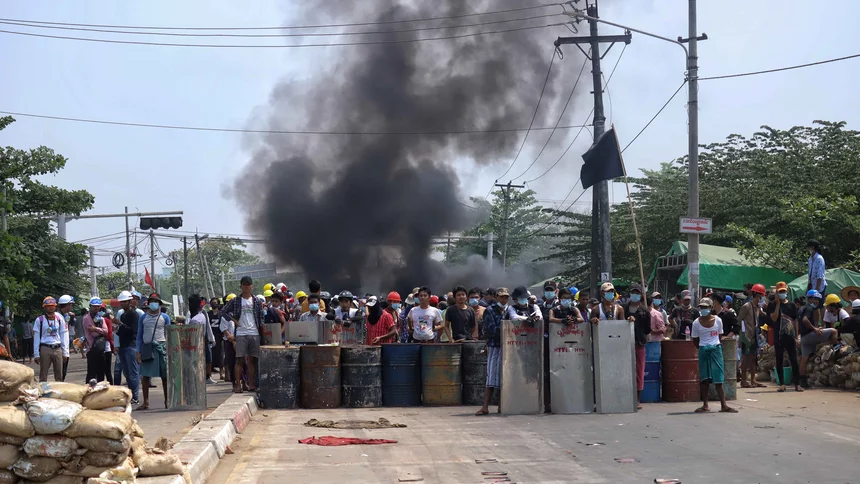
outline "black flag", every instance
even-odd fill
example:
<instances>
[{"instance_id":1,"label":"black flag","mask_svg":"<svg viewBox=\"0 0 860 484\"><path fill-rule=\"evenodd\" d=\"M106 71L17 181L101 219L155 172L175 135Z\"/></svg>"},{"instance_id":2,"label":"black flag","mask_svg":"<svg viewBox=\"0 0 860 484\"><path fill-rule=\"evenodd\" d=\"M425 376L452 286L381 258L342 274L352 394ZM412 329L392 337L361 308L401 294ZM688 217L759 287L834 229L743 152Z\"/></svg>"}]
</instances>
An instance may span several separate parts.
<instances>
[{"instance_id":1,"label":"black flag","mask_svg":"<svg viewBox=\"0 0 860 484\"><path fill-rule=\"evenodd\" d=\"M586 189L601 181L619 177L625 174L621 153L614 128L613 126L610 130L606 131L588 151L582 155L584 163L581 169L580 177L583 188Z\"/></svg>"}]
</instances>

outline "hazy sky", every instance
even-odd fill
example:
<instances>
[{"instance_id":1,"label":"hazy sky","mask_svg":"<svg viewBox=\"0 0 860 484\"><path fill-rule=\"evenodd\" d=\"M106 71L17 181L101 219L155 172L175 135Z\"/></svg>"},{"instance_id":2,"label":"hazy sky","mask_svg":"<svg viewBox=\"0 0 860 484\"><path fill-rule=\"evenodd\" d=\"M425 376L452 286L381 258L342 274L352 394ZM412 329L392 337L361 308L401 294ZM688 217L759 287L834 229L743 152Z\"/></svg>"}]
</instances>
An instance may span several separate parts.
<instances>
[{"instance_id":1,"label":"hazy sky","mask_svg":"<svg viewBox=\"0 0 860 484\"><path fill-rule=\"evenodd\" d=\"M288 49L210 49L104 44L0 34L0 61L4 67L0 82L0 111L147 123L234 128L248 127L256 110L265 105L272 89L281 78L325 83L326 69L355 47ZM87 189L97 197L92 213L120 213L126 205L133 211L185 210L184 230L236 234L246 233L241 212L222 193L222 180L237 175L248 159L248 139L240 134L165 130L77 123L21 117L0 134L0 143L21 148L47 145L70 159L65 171L45 181L71 189ZM773 68L858 53L860 36L856 28L860 5L857 1L730 0L699 2L699 28L711 39L700 44L700 76L709 76ZM763 124L784 128L818 119L847 121L855 130L859 119L860 95L855 86L860 69L860 58L801 70L735 79L700 83L700 142L722 141L729 133L751 134ZM297 22L287 2L169 1L125 2L79 0L74 2L4 1L3 18L102 24L172 26L270 26ZM607 119L616 125L622 145L631 140L682 82L685 64L681 48L634 33L605 98ZM630 174L684 154L688 148L684 90L624 156ZM601 17L672 38L687 34L687 2L683 0L619 1L601 3ZM532 185L541 200L562 200L577 177L589 136L582 136L554 172ZM123 231L123 219L73 221L68 224L68 240L74 241ZM500 171L505 169L515 154L483 172L462 171L465 194L484 196ZM572 124L582 124L591 106L589 75L565 120ZM511 173L518 174L534 159L547 134L533 135ZM554 72L574 80L582 61L571 51ZM553 144L525 178L538 175L559 156L560 149ZM95 34L0 25L0 29L85 37ZM125 241L116 238L96 244L103 251L121 250ZM616 45L604 60L607 76L622 48ZM568 31L559 27L543 31L548 43ZM166 251L179 244L164 240L159 246ZM602 34L623 32L604 24ZM361 21L345 11L343 22ZM621 200L624 187L615 187L615 199ZM108 257L99 257L99 265L109 265ZM164 40L138 35L140 41ZM297 118L293 127L302 129L302 120Z\"/></svg>"}]
</instances>

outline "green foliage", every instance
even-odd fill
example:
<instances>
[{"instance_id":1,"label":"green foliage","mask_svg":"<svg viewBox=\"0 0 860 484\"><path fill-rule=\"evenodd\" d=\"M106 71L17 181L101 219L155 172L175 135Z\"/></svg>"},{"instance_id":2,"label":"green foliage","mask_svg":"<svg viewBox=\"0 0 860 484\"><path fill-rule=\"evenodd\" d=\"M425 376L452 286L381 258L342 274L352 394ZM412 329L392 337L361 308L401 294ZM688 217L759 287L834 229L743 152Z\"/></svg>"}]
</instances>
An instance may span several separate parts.
<instances>
[{"instance_id":1,"label":"green foliage","mask_svg":"<svg viewBox=\"0 0 860 484\"><path fill-rule=\"evenodd\" d=\"M0 234L0 298L19 314L29 312L33 313L41 311L41 300L45 295L78 294L86 289L86 278L79 273L86 265L87 257L84 246L66 243L54 235L46 219L33 216L61 213L78 214L92 207L94 197L84 190L70 190L44 185L33 177L58 173L65 165L68 160L49 148L42 146L31 150L23 150L10 147L0 147L0 183L7 188L7 198L3 204L8 213L8 234ZM0 130L12 123L14 119L7 116L0 119Z\"/></svg>"},{"instance_id":2,"label":"green foliage","mask_svg":"<svg viewBox=\"0 0 860 484\"><path fill-rule=\"evenodd\" d=\"M116 298L121 291L128 289L128 275L124 266L122 269L105 274L97 274L97 285L99 292L100 298ZM139 274L132 273L132 285L138 290L142 290L144 284L142 279Z\"/></svg>"}]
</instances>

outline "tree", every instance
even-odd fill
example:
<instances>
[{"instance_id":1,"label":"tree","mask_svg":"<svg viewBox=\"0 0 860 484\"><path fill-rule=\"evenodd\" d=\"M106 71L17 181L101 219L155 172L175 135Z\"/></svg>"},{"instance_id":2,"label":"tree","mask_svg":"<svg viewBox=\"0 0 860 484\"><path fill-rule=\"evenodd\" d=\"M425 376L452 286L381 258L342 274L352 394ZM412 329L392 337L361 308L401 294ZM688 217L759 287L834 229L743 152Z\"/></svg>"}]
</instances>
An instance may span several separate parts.
<instances>
[{"instance_id":1,"label":"tree","mask_svg":"<svg viewBox=\"0 0 860 484\"><path fill-rule=\"evenodd\" d=\"M235 266L260 264L259 257L247 251L245 244L236 239L221 237L207 238L200 243L200 252L205 258L211 280L216 292L220 292L220 273L230 274ZM189 241L188 260L188 294L211 295L208 286L197 249L191 246L193 241ZM174 295L178 286L183 291L185 266L184 253L181 248L168 254L175 259L173 274L168 278L159 281L159 288L163 296Z\"/></svg>"},{"instance_id":2,"label":"tree","mask_svg":"<svg viewBox=\"0 0 860 484\"><path fill-rule=\"evenodd\" d=\"M537 201L533 190L518 191L509 190L510 202L508 209L507 240L507 265L510 266L527 253L535 254L536 249L546 249L549 245L540 236L548 231L547 223L551 217ZM477 207L484 220L462 233L463 236L480 236L481 240L460 240L452 244L449 256L446 261L450 264L462 263L471 255L487 255L487 234L494 233L494 250L496 258L501 259L502 249L504 241L502 236L505 226L505 199L503 190L495 190L491 202L475 197L471 198L472 205ZM447 252L447 247L441 247L436 250ZM536 257L530 257L527 262L531 262Z\"/></svg>"},{"instance_id":3,"label":"tree","mask_svg":"<svg viewBox=\"0 0 860 484\"><path fill-rule=\"evenodd\" d=\"M97 275L97 285L100 297L104 299L116 298L120 292L127 289L128 278L127 273L125 268L108 273ZM139 274L132 273L132 285L138 290L142 291L144 283Z\"/></svg>"},{"instance_id":4,"label":"tree","mask_svg":"<svg viewBox=\"0 0 860 484\"><path fill-rule=\"evenodd\" d=\"M41 301L44 296L82 293L86 287L86 279L79 271L85 267L87 259L84 246L67 243L52 233L47 216L58 213L78 214L92 207L94 197L86 190L68 190L43 184L33 177L58 173L65 165L68 159L43 146L28 151L11 147L0 147L0 184L7 189L6 199L2 201L4 210L8 213L8 233L0 233L0 298L19 313L41 311ZM0 117L0 131L13 122L14 117Z\"/></svg>"}]
</instances>

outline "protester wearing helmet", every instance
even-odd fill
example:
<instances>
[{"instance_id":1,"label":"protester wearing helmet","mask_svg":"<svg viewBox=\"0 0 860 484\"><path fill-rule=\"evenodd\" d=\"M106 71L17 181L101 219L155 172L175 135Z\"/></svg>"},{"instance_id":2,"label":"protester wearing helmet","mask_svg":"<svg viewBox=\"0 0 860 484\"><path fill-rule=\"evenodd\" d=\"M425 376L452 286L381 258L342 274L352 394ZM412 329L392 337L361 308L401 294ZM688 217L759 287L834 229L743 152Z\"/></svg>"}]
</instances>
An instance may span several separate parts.
<instances>
[{"instance_id":1,"label":"protester wearing helmet","mask_svg":"<svg viewBox=\"0 0 860 484\"><path fill-rule=\"evenodd\" d=\"M750 285L748 298L742 306L738 315L741 326L739 336L739 344L742 356L741 363L741 387L746 388L761 388L767 386L756 381L757 359L759 346L758 341L758 333L759 321L762 315L761 304L765 296L765 287L761 284Z\"/></svg>"},{"instance_id":2,"label":"protester wearing helmet","mask_svg":"<svg viewBox=\"0 0 860 484\"><path fill-rule=\"evenodd\" d=\"M825 310L823 317L824 325L827 328L837 328L849 318L849 314L841 306L841 299L835 294L830 294L826 296L824 304Z\"/></svg>"},{"instance_id":3,"label":"protester wearing helmet","mask_svg":"<svg viewBox=\"0 0 860 484\"><path fill-rule=\"evenodd\" d=\"M806 367L809 357L814 354L817 346L823 343L836 344L838 336L835 328L822 328L823 311L821 307L822 295L819 291L812 289L806 293L807 303L800 312L799 319L800 326L801 358L800 366L801 374L801 386L804 388L809 388L807 372ZM838 308L839 301L837 296L836 304Z\"/></svg>"},{"instance_id":4,"label":"protester wearing helmet","mask_svg":"<svg viewBox=\"0 0 860 484\"><path fill-rule=\"evenodd\" d=\"M269 302L268 307L265 309L264 324L280 324L280 332L277 336L273 335L276 340L274 344L279 344L284 342L284 332L288 316L285 307L284 309L283 295L281 292L275 291L268 298ZM272 341L268 344L273 344Z\"/></svg>"},{"instance_id":5,"label":"protester wearing helmet","mask_svg":"<svg viewBox=\"0 0 860 484\"><path fill-rule=\"evenodd\" d=\"M344 290L337 296L338 306L327 314L327 320L333 320L338 324L343 324L344 327L348 328L355 324L359 331L363 328L365 319L363 312L353 306L354 296L350 291Z\"/></svg>"},{"instance_id":6,"label":"protester wearing helmet","mask_svg":"<svg viewBox=\"0 0 860 484\"><path fill-rule=\"evenodd\" d=\"M786 282L780 281L775 286L777 297L767 305L766 313L770 321L769 325L775 332L774 345L776 360L776 368L783 368L783 350L788 354L792 370L792 380L796 391L803 391L800 385L800 371L797 359L796 342L798 335L798 312L796 308L788 298L788 288ZM785 392L785 383L782 371L776 371L779 387L778 392Z\"/></svg>"},{"instance_id":7,"label":"protester wearing helmet","mask_svg":"<svg viewBox=\"0 0 860 484\"><path fill-rule=\"evenodd\" d=\"M55 381L63 381L62 370L62 362L69 359L69 347L68 330L63 317L56 312L57 303L54 297L48 296L43 299L44 314L35 320L33 331L34 349L34 360L40 367L39 377L41 382L47 381L48 371L53 367Z\"/></svg>"},{"instance_id":8,"label":"protester wearing helmet","mask_svg":"<svg viewBox=\"0 0 860 484\"><path fill-rule=\"evenodd\" d=\"M300 317L303 312L303 307L307 306L306 305L308 295L303 291L298 291L295 296L296 300L295 303L291 309L292 313L292 319L297 321Z\"/></svg>"},{"instance_id":9,"label":"protester wearing helmet","mask_svg":"<svg viewBox=\"0 0 860 484\"><path fill-rule=\"evenodd\" d=\"M113 374L111 360L114 350L113 331L111 322L100 298L95 297L89 300L89 310L83 318L82 326L85 338L85 348L87 363L86 381L88 382L93 379L97 382L106 381L113 385Z\"/></svg>"},{"instance_id":10,"label":"protester wearing helmet","mask_svg":"<svg viewBox=\"0 0 860 484\"><path fill-rule=\"evenodd\" d=\"M406 332L406 327L405 320L401 318L402 301L399 293L392 291L387 296L385 301L388 305L384 309L384 311L390 314L395 325L396 331L393 339L384 338L380 340L379 344L387 342L396 342L400 340L400 335Z\"/></svg>"},{"instance_id":11,"label":"protester wearing helmet","mask_svg":"<svg viewBox=\"0 0 860 484\"><path fill-rule=\"evenodd\" d=\"M73 297L69 295L62 295L58 300L58 310L65 320L69 333L69 340L74 341L76 334L76 318L74 313L72 310L72 304L75 302ZM68 366L68 360L64 360L63 378L66 378ZM73 343L70 347L70 351L77 352Z\"/></svg>"}]
</instances>

